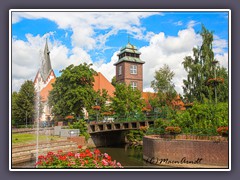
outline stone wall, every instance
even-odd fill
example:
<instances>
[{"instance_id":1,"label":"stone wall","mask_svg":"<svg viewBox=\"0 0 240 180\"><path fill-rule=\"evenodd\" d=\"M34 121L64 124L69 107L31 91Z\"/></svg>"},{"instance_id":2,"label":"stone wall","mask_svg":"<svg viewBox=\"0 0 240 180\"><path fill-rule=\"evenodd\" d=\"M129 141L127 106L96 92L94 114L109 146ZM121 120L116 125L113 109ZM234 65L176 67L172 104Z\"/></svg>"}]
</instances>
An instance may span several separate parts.
<instances>
[{"instance_id":1,"label":"stone wall","mask_svg":"<svg viewBox=\"0 0 240 180\"><path fill-rule=\"evenodd\" d=\"M202 140L180 139L162 138L157 135L152 135L150 136L145 136L143 139L143 155L145 160L154 164L174 166L202 166L206 165L211 166L219 166L228 167L228 141Z\"/></svg>"}]
</instances>

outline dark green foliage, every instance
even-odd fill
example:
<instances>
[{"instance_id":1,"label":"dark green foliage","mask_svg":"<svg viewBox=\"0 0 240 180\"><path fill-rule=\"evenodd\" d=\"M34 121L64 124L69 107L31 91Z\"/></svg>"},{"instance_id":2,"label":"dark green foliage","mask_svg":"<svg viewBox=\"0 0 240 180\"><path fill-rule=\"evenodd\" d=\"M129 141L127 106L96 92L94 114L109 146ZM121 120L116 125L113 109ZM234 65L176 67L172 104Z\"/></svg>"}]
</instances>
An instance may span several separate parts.
<instances>
[{"instance_id":1,"label":"dark green foliage","mask_svg":"<svg viewBox=\"0 0 240 180\"><path fill-rule=\"evenodd\" d=\"M88 140L90 136L90 134L88 132L88 126L85 120L81 119L75 122L72 123L74 124L68 124L69 128L72 129L78 129L80 130L80 134L78 135L83 136L84 136L86 140Z\"/></svg>"},{"instance_id":2,"label":"dark green foliage","mask_svg":"<svg viewBox=\"0 0 240 180\"><path fill-rule=\"evenodd\" d=\"M117 83L116 80L116 76L114 76L111 81L111 84L115 87Z\"/></svg>"},{"instance_id":3,"label":"dark green foliage","mask_svg":"<svg viewBox=\"0 0 240 180\"><path fill-rule=\"evenodd\" d=\"M31 124L33 123L35 114L34 107L36 95L35 91L34 84L32 81L28 80L22 84L20 89L18 93L17 92L13 92L12 95L12 125L26 125L26 121L27 119L27 124Z\"/></svg>"},{"instance_id":4,"label":"dark green foliage","mask_svg":"<svg viewBox=\"0 0 240 180\"><path fill-rule=\"evenodd\" d=\"M97 98L97 94L93 89L94 76L96 73L91 67L91 63L89 66L85 63L77 66L71 65L65 69L61 71L61 76L56 78L56 82L53 84L53 89L50 93L49 99L49 103L53 106L53 112L56 116L60 116L64 117L70 114L74 113L76 117L80 118L83 114L83 108L86 107L87 111L91 111L92 107L95 103Z\"/></svg>"},{"instance_id":5,"label":"dark green foliage","mask_svg":"<svg viewBox=\"0 0 240 180\"><path fill-rule=\"evenodd\" d=\"M145 135L144 131L140 130L130 130L128 134L127 133L127 137L128 141L133 142L137 142L142 141L144 135Z\"/></svg>"},{"instance_id":6,"label":"dark green foliage","mask_svg":"<svg viewBox=\"0 0 240 180\"><path fill-rule=\"evenodd\" d=\"M165 134L165 129L169 124L169 122L165 120L160 118L160 119L155 120L154 125L149 127L146 133L146 134L150 135L151 134Z\"/></svg>"},{"instance_id":7,"label":"dark green foliage","mask_svg":"<svg viewBox=\"0 0 240 180\"><path fill-rule=\"evenodd\" d=\"M184 69L188 72L187 79L183 79L184 87L183 86L185 100L188 102L198 101L202 103L206 100L204 99L215 100L215 94L214 87L209 86L207 83L208 79L215 78L215 71L216 73L216 77L224 78L224 83L218 85L217 90L217 94L219 94L218 101L222 102L226 102L228 98L228 74L226 69L221 67L217 64L214 63L215 59L214 58L214 54L212 49L213 37L213 32L208 31L203 25L200 34L202 37L202 45L199 47L193 47L193 58L190 56L185 57L183 63Z\"/></svg>"},{"instance_id":8,"label":"dark green foliage","mask_svg":"<svg viewBox=\"0 0 240 180\"><path fill-rule=\"evenodd\" d=\"M203 104L195 104L192 108L177 114L176 113L175 119L171 121L171 125L175 126L179 126L182 130L182 133L188 134L209 135L217 135L216 129L221 126L228 126L228 104L226 103L219 103L216 105L209 103L205 103Z\"/></svg>"},{"instance_id":9,"label":"dark green foliage","mask_svg":"<svg viewBox=\"0 0 240 180\"><path fill-rule=\"evenodd\" d=\"M140 91L136 89L132 89L131 87L121 83L117 83L119 84L116 84L116 88L114 94L116 95L112 98L112 102L111 107L114 111L118 117L127 118L132 117L138 115L140 115L143 107L144 107L144 101L141 97L141 93Z\"/></svg>"}]
</instances>

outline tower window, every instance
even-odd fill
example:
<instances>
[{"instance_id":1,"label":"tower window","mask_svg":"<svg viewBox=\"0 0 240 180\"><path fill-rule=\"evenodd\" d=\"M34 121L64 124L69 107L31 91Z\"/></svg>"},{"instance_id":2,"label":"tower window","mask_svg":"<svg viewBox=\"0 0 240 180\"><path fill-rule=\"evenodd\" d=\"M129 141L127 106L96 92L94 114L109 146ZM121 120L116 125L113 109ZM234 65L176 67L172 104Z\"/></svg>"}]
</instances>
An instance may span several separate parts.
<instances>
[{"instance_id":1,"label":"tower window","mask_svg":"<svg viewBox=\"0 0 240 180\"><path fill-rule=\"evenodd\" d=\"M137 82L132 81L131 84L132 89L136 89L137 87Z\"/></svg>"},{"instance_id":2,"label":"tower window","mask_svg":"<svg viewBox=\"0 0 240 180\"><path fill-rule=\"evenodd\" d=\"M130 73L133 74L137 74L137 65L131 65L130 68Z\"/></svg>"},{"instance_id":3,"label":"tower window","mask_svg":"<svg viewBox=\"0 0 240 180\"><path fill-rule=\"evenodd\" d=\"M122 73L122 66L119 66L118 76L119 75L123 74Z\"/></svg>"}]
</instances>

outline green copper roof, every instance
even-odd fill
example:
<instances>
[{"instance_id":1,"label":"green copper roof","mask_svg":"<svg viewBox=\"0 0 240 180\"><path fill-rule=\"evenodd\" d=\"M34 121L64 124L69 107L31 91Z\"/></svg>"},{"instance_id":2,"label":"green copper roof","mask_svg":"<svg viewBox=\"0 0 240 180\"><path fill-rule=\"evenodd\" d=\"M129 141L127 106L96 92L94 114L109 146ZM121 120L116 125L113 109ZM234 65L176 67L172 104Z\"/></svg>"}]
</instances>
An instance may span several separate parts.
<instances>
[{"instance_id":1,"label":"green copper roof","mask_svg":"<svg viewBox=\"0 0 240 180\"><path fill-rule=\"evenodd\" d=\"M124 61L130 62L134 62L142 64L146 63L139 58L127 56L126 56L122 58L117 61L114 65L116 65Z\"/></svg>"},{"instance_id":2,"label":"green copper roof","mask_svg":"<svg viewBox=\"0 0 240 180\"><path fill-rule=\"evenodd\" d=\"M136 46L133 45L129 43L128 44L120 49L120 53L118 55L120 58L120 55L126 53L124 52L136 54L140 55L141 54L136 47ZM125 56L121 58L113 65L116 65L121 62L125 61L130 62L135 62L143 64L146 63L139 58L140 57L135 57L124 55Z\"/></svg>"},{"instance_id":3,"label":"green copper roof","mask_svg":"<svg viewBox=\"0 0 240 180\"><path fill-rule=\"evenodd\" d=\"M129 52L138 54L142 54L137 50L137 47L129 43L128 44L120 49L120 53L119 54L123 53L124 52Z\"/></svg>"}]
</instances>

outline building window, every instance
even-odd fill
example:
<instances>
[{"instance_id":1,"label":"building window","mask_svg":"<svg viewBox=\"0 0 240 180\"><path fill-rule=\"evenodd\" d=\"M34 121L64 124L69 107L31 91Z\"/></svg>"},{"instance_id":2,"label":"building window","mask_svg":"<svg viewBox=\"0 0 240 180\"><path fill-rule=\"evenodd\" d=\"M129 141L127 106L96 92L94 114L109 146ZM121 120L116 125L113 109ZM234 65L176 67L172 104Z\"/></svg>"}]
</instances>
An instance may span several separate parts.
<instances>
[{"instance_id":1,"label":"building window","mask_svg":"<svg viewBox=\"0 0 240 180\"><path fill-rule=\"evenodd\" d=\"M122 73L122 66L119 66L118 76L119 75L123 74Z\"/></svg>"},{"instance_id":2,"label":"building window","mask_svg":"<svg viewBox=\"0 0 240 180\"><path fill-rule=\"evenodd\" d=\"M137 87L137 82L131 82L131 85L132 89L136 89Z\"/></svg>"},{"instance_id":3,"label":"building window","mask_svg":"<svg viewBox=\"0 0 240 180\"><path fill-rule=\"evenodd\" d=\"M137 65L131 65L130 68L130 73L133 74L137 74Z\"/></svg>"}]
</instances>

